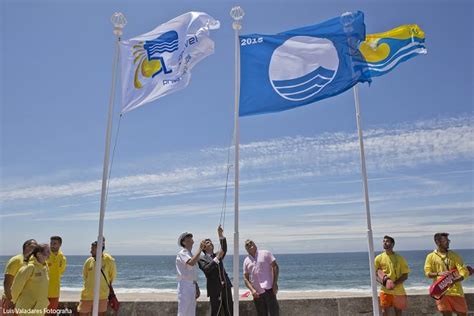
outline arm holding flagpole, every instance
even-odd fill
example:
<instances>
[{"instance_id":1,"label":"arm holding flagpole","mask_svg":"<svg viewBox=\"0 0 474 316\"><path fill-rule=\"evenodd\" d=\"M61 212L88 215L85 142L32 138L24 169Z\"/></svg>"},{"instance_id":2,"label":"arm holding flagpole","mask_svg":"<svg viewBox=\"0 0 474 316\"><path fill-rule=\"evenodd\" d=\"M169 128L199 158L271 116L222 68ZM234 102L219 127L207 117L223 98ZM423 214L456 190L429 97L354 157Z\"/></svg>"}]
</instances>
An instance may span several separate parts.
<instances>
[{"instance_id":1,"label":"arm holding flagpole","mask_svg":"<svg viewBox=\"0 0 474 316\"><path fill-rule=\"evenodd\" d=\"M102 183L99 222L99 229L97 242L98 242L96 255L95 276L93 310L92 316L97 316L99 311L99 300L102 260L103 238L103 226L105 214L106 200L107 184L108 180L109 162L111 135L115 94L116 72L119 56L119 46L120 38L123 32L123 28L127 23L124 14L115 12L110 19L114 26L114 33L116 37L115 48L115 53L112 71L112 81L108 112L108 116L106 134L106 141L104 158Z\"/></svg>"},{"instance_id":2,"label":"arm holding flagpole","mask_svg":"<svg viewBox=\"0 0 474 316\"><path fill-rule=\"evenodd\" d=\"M235 159L235 171L234 216L234 242L233 265L233 270L234 306L233 310L235 316L239 316L239 282L240 278L239 273L239 269L240 265L239 260L239 140L239 108L240 86L240 55L239 32L241 25L240 20L244 17L244 12L242 8L238 6L231 8L230 16L234 19L233 26L235 33L235 111L234 115Z\"/></svg>"}]
</instances>

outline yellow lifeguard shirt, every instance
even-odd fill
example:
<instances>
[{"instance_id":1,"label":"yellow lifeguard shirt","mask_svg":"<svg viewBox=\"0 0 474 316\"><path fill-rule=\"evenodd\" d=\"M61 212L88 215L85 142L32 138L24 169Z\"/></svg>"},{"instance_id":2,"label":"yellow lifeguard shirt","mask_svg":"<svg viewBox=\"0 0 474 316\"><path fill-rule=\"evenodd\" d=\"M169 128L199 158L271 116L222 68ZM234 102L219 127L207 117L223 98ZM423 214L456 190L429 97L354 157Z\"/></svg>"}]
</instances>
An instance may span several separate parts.
<instances>
[{"instance_id":1,"label":"yellow lifeguard shirt","mask_svg":"<svg viewBox=\"0 0 474 316\"><path fill-rule=\"evenodd\" d=\"M81 292L81 300L93 300L94 298L95 267L95 258L91 257L85 261L83 268L83 272L84 284L83 288ZM107 281L111 284L116 277L116 270L115 259L111 255L107 254L102 256L102 269L107 278ZM101 272L100 291L99 299L107 299L109 294L109 288L106 282Z\"/></svg>"},{"instance_id":2,"label":"yellow lifeguard shirt","mask_svg":"<svg viewBox=\"0 0 474 316\"><path fill-rule=\"evenodd\" d=\"M19 270L25 263L23 254L19 254L15 256L14 256L11 258L10 258L5 267L5 271L4 273L6 276L6 274L14 276L16 276L16 275Z\"/></svg>"},{"instance_id":3,"label":"yellow lifeguard shirt","mask_svg":"<svg viewBox=\"0 0 474 316\"><path fill-rule=\"evenodd\" d=\"M469 272L464 265L462 258L456 253L452 251L448 251L447 254L442 254L435 249L433 252L427 255L424 268L425 276L428 277L429 273L439 273L450 270L456 268L461 276L463 276L465 281L469 276ZM459 296L463 297L464 294L461 282L457 282L448 289L445 295L452 296ZM433 278L433 282L436 282L442 276L437 276L439 277Z\"/></svg>"},{"instance_id":4,"label":"yellow lifeguard shirt","mask_svg":"<svg viewBox=\"0 0 474 316\"><path fill-rule=\"evenodd\" d=\"M52 252L48 260L46 261L48 266L49 272L49 279L48 298L58 298L60 295L60 282L62 274L65 272L66 266L66 258L62 252L58 251L57 255Z\"/></svg>"},{"instance_id":5,"label":"yellow lifeguard shirt","mask_svg":"<svg viewBox=\"0 0 474 316\"><path fill-rule=\"evenodd\" d=\"M410 270L406 261L402 256L397 253L390 254L390 255L384 252L375 257L375 270L382 269L385 274L393 281L395 281L403 275L410 272ZM394 289L390 290L383 286L381 287L381 291L388 294L395 295L406 295L406 292L403 283L395 285Z\"/></svg>"},{"instance_id":6,"label":"yellow lifeguard shirt","mask_svg":"<svg viewBox=\"0 0 474 316\"><path fill-rule=\"evenodd\" d=\"M16 275L12 285L12 300L16 308L21 309L33 309L42 310L48 307L49 303L48 296L48 273L46 265L38 262L33 256L27 264L22 266Z\"/></svg>"}]
</instances>

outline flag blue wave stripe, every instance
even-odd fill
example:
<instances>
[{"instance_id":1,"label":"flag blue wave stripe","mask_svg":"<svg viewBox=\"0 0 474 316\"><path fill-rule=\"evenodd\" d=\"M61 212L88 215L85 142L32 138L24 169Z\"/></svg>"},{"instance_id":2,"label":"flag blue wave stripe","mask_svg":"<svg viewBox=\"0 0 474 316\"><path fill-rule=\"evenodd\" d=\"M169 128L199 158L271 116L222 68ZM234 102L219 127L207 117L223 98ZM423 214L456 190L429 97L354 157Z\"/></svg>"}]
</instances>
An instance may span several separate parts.
<instances>
[{"instance_id":1,"label":"flag blue wave stripe","mask_svg":"<svg viewBox=\"0 0 474 316\"><path fill-rule=\"evenodd\" d=\"M330 81L330 79L322 77L318 75L306 83L290 87L287 87L277 88L279 92L283 94L297 92L302 92L316 85L320 86L320 87Z\"/></svg>"},{"instance_id":2,"label":"flag blue wave stripe","mask_svg":"<svg viewBox=\"0 0 474 316\"><path fill-rule=\"evenodd\" d=\"M178 42L172 43L164 43L160 44L150 43L151 42L144 44L144 48L147 50L158 48L159 49L165 48L178 47Z\"/></svg>"},{"instance_id":3,"label":"flag blue wave stripe","mask_svg":"<svg viewBox=\"0 0 474 316\"><path fill-rule=\"evenodd\" d=\"M151 55L155 53L172 52L178 49L178 47L175 47L171 48L155 49L149 50L149 54Z\"/></svg>"},{"instance_id":4,"label":"flag blue wave stripe","mask_svg":"<svg viewBox=\"0 0 474 316\"><path fill-rule=\"evenodd\" d=\"M171 42L165 41L159 41L161 42L154 41L150 41L145 44L145 45L150 46L167 46L176 45L178 44L178 40L175 40Z\"/></svg>"},{"instance_id":5,"label":"flag blue wave stripe","mask_svg":"<svg viewBox=\"0 0 474 316\"><path fill-rule=\"evenodd\" d=\"M368 70L372 72L376 72L378 76L386 73L393 69L395 67L402 62L407 60L420 54L420 52L416 51L415 52L411 52L401 56L396 60L395 60L389 65L384 68L379 68L369 67Z\"/></svg>"},{"instance_id":6,"label":"flag blue wave stripe","mask_svg":"<svg viewBox=\"0 0 474 316\"><path fill-rule=\"evenodd\" d=\"M329 79L333 77L334 73L334 71L325 68L320 66L317 69L310 73L304 76L287 80L277 80L273 81L273 83L277 88L281 88L291 86L295 86L301 84L303 84L311 80L318 75L321 77Z\"/></svg>"},{"instance_id":7,"label":"flag blue wave stripe","mask_svg":"<svg viewBox=\"0 0 474 316\"><path fill-rule=\"evenodd\" d=\"M387 60L381 63L382 62L376 63L368 63L366 64L370 67L383 67L399 57L401 55L403 55L409 52L417 50L420 48L425 48L427 47L423 44L417 44L413 45L408 46L410 47L405 47L401 49L398 51Z\"/></svg>"},{"instance_id":8,"label":"flag blue wave stripe","mask_svg":"<svg viewBox=\"0 0 474 316\"><path fill-rule=\"evenodd\" d=\"M412 52L421 52L426 51L426 46L422 44L421 45L417 45L412 47L408 49L402 50L394 54L390 59L383 63L368 63L368 67L371 68L382 68L387 65L391 63L395 60L399 58L400 56L408 54Z\"/></svg>"},{"instance_id":9,"label":"flag blue wave stripe","mask_svg":"<svg viewBox=\"0 0 474 316\"><path fill-rule=\"evenodd\" d=\"M171 53L177 50L175 49L164 49L160 50L156 50L152 52L149 52L148 55L152 56L152 55L165 53L165 52L167 53Z\"/></svg>"},{"instance_id":10,"label":"flag blue wave stripe","mask_svg":"<svg viewBox=\"0 0 474 316\"><path fill-rule=\"evenodd\" d=\"M318 93L323 87L317 85L312 88L300 93L290 93L284 94L284 96L294 101L297 101L305 99L314 95Z\"/></svg>"},{"instance_id":11,"label":"flag blue wave stripe","mask_svg":"<svg viewBox=\"0 0 474 316\"><path fill-rule=\"evenodd\" d=\"M386 63L382 65L376 65L368 66L368 69L377 69L382 70L385 68L393 67L393 64L398 62L399 59L407 55L410 55L414 53L419 54L424 54L427 52L425 47L418 47L420 48L413 49L400 54L397 54L396 58L390 61L390 63Z\"/></svg>"},{"instance_id":12,"label":"flag blue wave stripe","mask_svg":"<svg viewBox=\"0 0 474 316\"><path fill-rule=\"evenodd\" d=\"M156 49L163 49L178 48L178 45L167 45L165 46L150 46L145 49L151 50Z\"/></svg>"},{"instance_id":13,"label":"flag blue wave stripe","mask_svg":"<svg viewBox=\"0 0 474 316\"><path fill-rule=\"evenodd\" d=\"M156 46L158 45L150 46L146 47L146 49L159 49L172 48L176 48L178 47L177 43L176 45L170 45Z\"/></svg>"}]
</instances>

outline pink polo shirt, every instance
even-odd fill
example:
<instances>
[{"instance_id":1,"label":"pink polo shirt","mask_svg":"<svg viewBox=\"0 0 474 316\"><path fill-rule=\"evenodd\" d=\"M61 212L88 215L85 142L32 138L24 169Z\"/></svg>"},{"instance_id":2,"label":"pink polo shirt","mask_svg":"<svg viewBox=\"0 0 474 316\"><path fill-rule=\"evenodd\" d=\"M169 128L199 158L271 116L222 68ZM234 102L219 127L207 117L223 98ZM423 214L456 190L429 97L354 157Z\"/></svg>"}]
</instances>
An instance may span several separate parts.
<instances>
[{"instance_id":1,"label":"pink polo shirt","mask_svg":"<svg viewBox=\"0 0 474 316\"><path fill-rule=\"evenodd\" d=\"M248 255L245 259L243 265L243 272L249 274L250 281L258 294L261 294L273 287L273 273L271 263L276 260L271 252L264 250L257 250L255 257Z\"/></svg>"}]
</instances>

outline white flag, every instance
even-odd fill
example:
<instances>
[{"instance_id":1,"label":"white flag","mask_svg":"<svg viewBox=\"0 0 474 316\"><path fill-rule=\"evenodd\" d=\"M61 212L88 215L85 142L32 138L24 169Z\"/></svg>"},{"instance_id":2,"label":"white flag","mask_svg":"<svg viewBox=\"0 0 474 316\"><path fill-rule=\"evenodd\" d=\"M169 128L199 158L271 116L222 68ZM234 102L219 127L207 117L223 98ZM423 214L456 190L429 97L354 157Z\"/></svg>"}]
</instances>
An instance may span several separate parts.
<instances>
[{"instance_id":1,"label":"white flag","mask_svg":"<svg viewBox=\"0 0 474 316\"><path fill-rule=\"evenodd\" d=\"M169 21L159 26L150 32L125 41L121 41L122 94L122 113L129 111L164 96L179 90L187 86L190 80L191 75L190 71L198 62L214 52L214 41L209 38L209 31L220 28L220 23L208 14L200 12L188 12Z\"/></svg>"}]
</instances>

